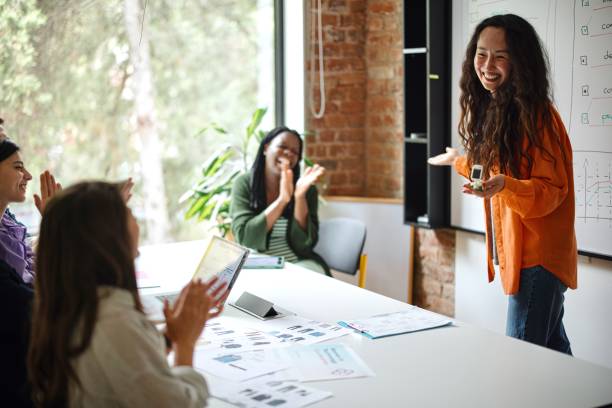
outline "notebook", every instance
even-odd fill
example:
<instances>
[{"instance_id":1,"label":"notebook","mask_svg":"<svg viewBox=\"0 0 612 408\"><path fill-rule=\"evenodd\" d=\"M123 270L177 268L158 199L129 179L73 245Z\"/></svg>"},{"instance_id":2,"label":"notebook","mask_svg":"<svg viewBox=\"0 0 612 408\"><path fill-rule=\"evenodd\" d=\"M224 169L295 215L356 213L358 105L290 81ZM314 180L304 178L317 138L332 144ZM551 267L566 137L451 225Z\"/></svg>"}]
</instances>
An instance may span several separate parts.
<instances>
[{"instance_id":1,"label":"notebook","mask_svg":"<svg viewBox=\"0 0 612 408\"><path fill-rule=\"evenodd\" d=\"M231 290L249 254L249 250L233 242L229 241L214 235L206 248L202 257L192 276L192 280L200 279L205 283L214 276L218 276L218 280L211 290L213 290L221 284L226 283L228 292ZM141 295L141 301L145 312L152 321L157 322L163 322L165 319L163 312L163 304L166 299L172 304L180 294L179 290L170 292Z\"/></svg>"}]
</instances>

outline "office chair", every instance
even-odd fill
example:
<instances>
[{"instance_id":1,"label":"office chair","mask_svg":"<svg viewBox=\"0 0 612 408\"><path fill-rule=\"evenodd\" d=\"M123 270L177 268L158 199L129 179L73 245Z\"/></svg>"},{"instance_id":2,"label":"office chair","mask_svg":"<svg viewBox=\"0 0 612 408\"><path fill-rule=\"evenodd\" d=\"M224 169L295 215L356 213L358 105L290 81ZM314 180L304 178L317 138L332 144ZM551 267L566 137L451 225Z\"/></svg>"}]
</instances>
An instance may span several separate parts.
<instances>
[{"instance_id":1,"label":"office chair","mask_svg":"<svg viewBox=\"0 0 612 408\"><path fill-rule=\"evenodd\" d=\"M319 239L314 251L321 256L332 270L349 274L354 275L359 271L358 285L362 288L365 288L367 255L362 253L366 237L366 225L361 221L349 218L338 217L325 220L320 222L319 229Z\"/></svg>"}]
</instances>

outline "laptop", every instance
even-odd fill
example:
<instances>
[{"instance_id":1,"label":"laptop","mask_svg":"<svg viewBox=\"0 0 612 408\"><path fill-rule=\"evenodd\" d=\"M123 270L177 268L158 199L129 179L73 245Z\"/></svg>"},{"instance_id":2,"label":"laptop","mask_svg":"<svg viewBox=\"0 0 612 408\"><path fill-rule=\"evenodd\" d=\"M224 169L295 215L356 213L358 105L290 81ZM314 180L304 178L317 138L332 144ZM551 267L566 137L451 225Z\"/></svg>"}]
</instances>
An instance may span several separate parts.
<instances>
[{"instance_id":1,"label":"laptop","mask_svg":"<svg viewBox=\"0 0 612 408\"><path fill-rule=\"evenodd\" d=\"M247 258L249 253L248 249L237 244L217 236L213 236L205 250L201 259L192 276L192 280L200 279L205 283L214 276L218 277L218 282L210 289L213 290L223 283L227 284L227 291L231 290ZM176 291L143 295L140 297L144 311L153 322L162 322L166 320L163 311L164 300L168 300L171 305L179 296L180 290Z\"/></svg>"}]
</instances>

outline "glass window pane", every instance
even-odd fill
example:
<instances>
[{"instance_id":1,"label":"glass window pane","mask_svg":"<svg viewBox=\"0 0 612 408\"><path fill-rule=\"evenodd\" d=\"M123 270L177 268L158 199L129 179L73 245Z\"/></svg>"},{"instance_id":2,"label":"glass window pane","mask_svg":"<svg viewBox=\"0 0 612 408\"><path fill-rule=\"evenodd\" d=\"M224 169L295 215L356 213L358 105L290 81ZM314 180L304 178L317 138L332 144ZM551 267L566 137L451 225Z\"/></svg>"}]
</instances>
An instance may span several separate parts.
<instances>
[{"instance_id":1,"label":"glass window pane","mask_svg":"<svg viewBox=\"0 0 612 408\"><path fill-rule=\"evenodd\" d=\"M20 144L28 169L36 176L28 188L30 197L38 189L37 174L49 167L64 185L85 179L121 180L131 176L136 182L135 193L130 203L140 221L144 242L201 238L207 231L203 225L184 219L185 205L179 205L178 199L197 180L202 163L224 143L239 143L252 113L258 107L268 107L262 129L272 128L274 121L274 19L273 0L212 0L156 1L134 0L71 0L63 2L24 0L0 8L0 69L2 114L8 134ZM37 225L36 211L30 200L23 205L10 206L28 222ZM202 129L213 123L224 127L230 134L201 133Z\"/></svg>"}]
</instances>

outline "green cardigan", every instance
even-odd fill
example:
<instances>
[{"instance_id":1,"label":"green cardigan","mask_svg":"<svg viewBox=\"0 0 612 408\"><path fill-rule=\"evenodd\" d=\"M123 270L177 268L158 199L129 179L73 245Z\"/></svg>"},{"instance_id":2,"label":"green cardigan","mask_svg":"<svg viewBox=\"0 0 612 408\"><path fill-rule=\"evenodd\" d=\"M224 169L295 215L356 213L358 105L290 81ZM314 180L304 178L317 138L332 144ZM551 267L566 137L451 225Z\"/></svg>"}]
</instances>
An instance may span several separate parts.
<instances>
[{"instance_id":1,"label":"green cardigan","mask_svg":"<svg viewBox=\"0 0 612 408\"><path fill-rule=\"evenodd\" d=\"M268 250L270 234L267 230L266 216L264 212L256 213L249 205L251 190L251 172L239 176L235 181L232 190L231 196L230 215L232 219L232 231L235 238L240 244L264 253ZM312 259L322 265L327 275L331 276L329 268L322 258L312 250L318 241L319 222L318 217L318 194L315 186L311 186L305 195L308 208L308 215L306 232L291 216L288 221L287 236L288 244L298 257L302 259Z\"/></svg>"}]
</instances>

